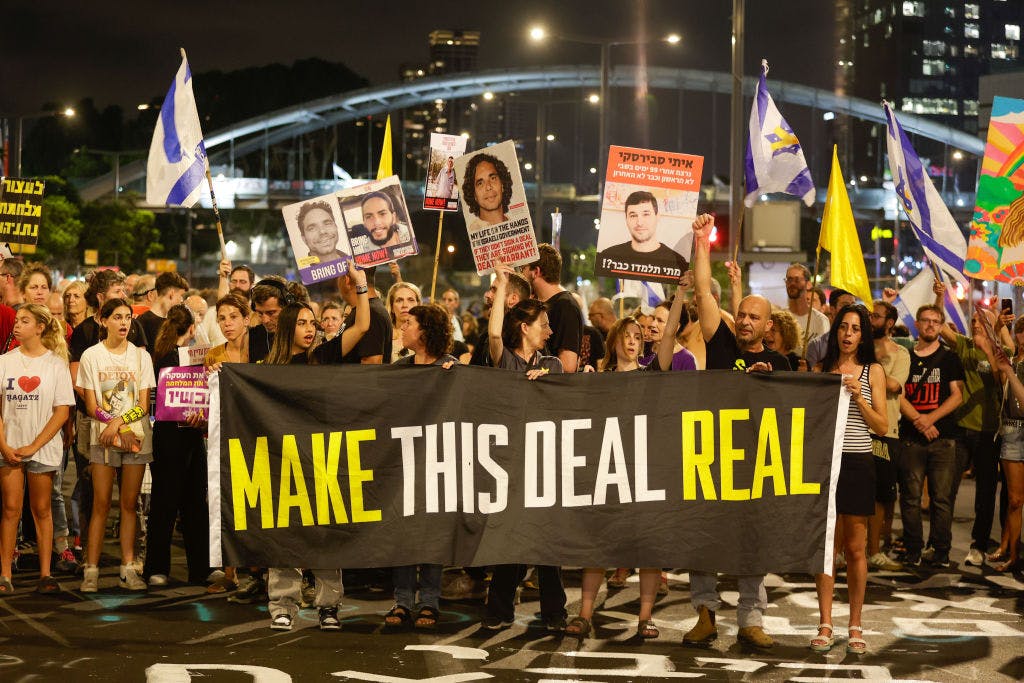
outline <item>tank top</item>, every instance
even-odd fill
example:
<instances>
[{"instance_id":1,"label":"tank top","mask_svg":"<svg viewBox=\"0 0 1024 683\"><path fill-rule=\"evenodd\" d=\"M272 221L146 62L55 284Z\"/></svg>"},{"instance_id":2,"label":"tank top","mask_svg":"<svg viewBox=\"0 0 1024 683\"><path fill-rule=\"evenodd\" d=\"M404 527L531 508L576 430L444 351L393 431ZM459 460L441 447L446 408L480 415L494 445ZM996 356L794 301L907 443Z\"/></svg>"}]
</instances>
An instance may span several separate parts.
<instances>
[{"instance_id":1,"label":"tank top","mask_svg":"<svg viewBox=\"0 0 1024 683\"><path fill-rule=\"evenodd\" d=\"M847 421L843 441L843 451L855 453L871 453L872 449L870 431L856 403L855 397L851 396ZM872 401L872 395L869 377L869 365L865 364L859 377L860 389L860 394L870 405Z\"/></svg>"}]
</instances>

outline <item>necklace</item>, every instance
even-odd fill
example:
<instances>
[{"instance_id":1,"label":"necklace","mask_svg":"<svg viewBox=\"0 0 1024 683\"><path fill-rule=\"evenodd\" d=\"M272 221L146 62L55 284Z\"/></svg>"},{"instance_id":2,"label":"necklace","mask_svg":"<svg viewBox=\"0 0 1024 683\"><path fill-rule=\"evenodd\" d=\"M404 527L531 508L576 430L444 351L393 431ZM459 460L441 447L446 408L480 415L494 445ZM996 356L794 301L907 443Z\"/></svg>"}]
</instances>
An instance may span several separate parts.
<instances>
[{"instance_id":1,"label":"necklace","mask_svg":"<svg viewBox=\"0 0 1024 683\"><path fill-rule=\"evenodd\" d=\"M26 371L35 360L45 355L45 348L43 353L36 356L30 356L24 351L24 347L19 347L18 357L22 368Z\"/></svg>"},{"instance_id":2,"label":"necklace","mask_svg":"<svg viewBox=\"0 0 1024 683\"><path fill-rule=\"evenodd\" d=\"M124 351L120 354L114 354L106 344L101 342L101 344L109 358L112 365L116 365L120 364L121 367L125 367L127 363L128 344L126 342ZM121 358L119 363L118 355Z\"/></svg>"}]
</instances>

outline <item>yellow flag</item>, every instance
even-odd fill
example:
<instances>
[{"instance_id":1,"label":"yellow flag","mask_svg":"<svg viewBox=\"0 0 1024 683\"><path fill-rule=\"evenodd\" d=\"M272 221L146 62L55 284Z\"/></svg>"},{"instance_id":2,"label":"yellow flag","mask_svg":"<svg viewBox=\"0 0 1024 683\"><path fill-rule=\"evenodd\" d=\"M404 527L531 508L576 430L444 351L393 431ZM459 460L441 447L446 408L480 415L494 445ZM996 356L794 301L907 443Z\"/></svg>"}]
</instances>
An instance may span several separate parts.
<instances>
[{"instance_id":1,"label":"yellow flag","mask_svg":"<svg viewBox=\"0 0 1024 683\"><path fill-rule=\"evenodd\" d=\"M377 174L377 180L381 180L393 175L392 164L392 153L391 130L390 115L387 115L382 151Z\"/></svg>"},{"instance_id":2,"label":"yellow flag","mask_svg":"<svg viewBox=\"0 0 1024 683\"><path fill-rule=\"evenodd\" d=\"M831 282L832 286L846 290L867 304L871 305L872 297L861 246L859 240L850 203L838 159L836 147L834 145L832 166L818 244L818 252L824 249L831 253Z\"/></svg>"}]
</instances>

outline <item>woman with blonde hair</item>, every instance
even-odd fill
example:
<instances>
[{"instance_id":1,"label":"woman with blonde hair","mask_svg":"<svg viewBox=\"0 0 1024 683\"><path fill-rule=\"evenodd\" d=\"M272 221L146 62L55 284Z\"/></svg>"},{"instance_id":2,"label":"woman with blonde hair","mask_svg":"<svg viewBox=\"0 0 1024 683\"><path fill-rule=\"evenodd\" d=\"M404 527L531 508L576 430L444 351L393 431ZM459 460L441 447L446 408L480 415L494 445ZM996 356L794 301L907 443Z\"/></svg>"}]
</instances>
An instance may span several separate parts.
<instances>
[{"instance_id":1,"label":"woman with blonde hair","mask_svg":"<svg viewBox=\"0 0 1024 683\"><path fill-rule=\"evenodd\" d=\"M3 512L0 521L0 595L13 593L11 575L18 521L21 517L26 478L28 483L29 503L37 534L40 574L37 592L47 594L59 592L61 587L50 574L51 556L54 529L51 513L51 494L55 475L62 463L63 450L60 432L75 402L68 362L68 354L62 322L53 316L43 304L25 304L17 311L13 334L19 343L18 347L0 357L0 378L10 378L4 382L17 387L0 394L0 489L3 501Z\"/></svg>"},{"instance_id":2,"label":"woman with blonde hair","mask_svg":"<svg viewBox=\"0 0 1024 683\"><path fill-rule=\"evenodd\" d=\"M387 307L392 319L392 332L393 336L391 357L389 362L393 362L409 354L409 350L402 345L402 328L412 308L422 303L422 297L420 289L414 284L403 281L392 285L388 292L387 299Z\"/></svg>"}]
</instances>

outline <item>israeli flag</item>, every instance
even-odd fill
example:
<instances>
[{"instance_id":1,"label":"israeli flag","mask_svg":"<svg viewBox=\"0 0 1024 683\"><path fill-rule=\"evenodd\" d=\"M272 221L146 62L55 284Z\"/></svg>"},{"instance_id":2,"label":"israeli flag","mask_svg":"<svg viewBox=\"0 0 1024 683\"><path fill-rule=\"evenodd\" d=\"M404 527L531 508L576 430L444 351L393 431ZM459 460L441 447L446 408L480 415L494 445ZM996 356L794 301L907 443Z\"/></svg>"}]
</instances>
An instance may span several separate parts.
<instances>
[{"instance_id":1,"label":"israeli flag","mask_svg":"<svg viewBox=\"0 0 1024 683\"><path fill-rule=\"evenodd\" d=\"M753 206L762 193L782 192L801 198L807 206L812 206L815 200L815 188L799 141L792 129L780 113L769 93L766 84L767 62L762 59L762 69L750 118L748 142L745 161L745 176L747 193L744 202L747 207Z\"/></svg>"},{"instance_id":2,"label":"israeli flag","mask_svg":"<svg viewBox=\"0 0 1024 683\"><path fill-rule=\"evenodd\" d=\"M191 75L185 51L181 49L182 59L181 65L163 103L155 128L147 164L147 179L146 200L150 205L172 205L190 207L197 203L208 168L208 161L192 86Z\"/></svg>"},{"instance_id":3,"label":"israeli flag","mask_svg":"<svg viewBox=\"0 0 1024 683\"><path fill-rule=\"evenodd\" d=\"M892 180L900 207L904 210L929 260L943 272L967 286L963 271L967 248L966 238L946 207L887 101L883 103L887 124L887 147Z\"/></svg>"},{"instance_id":4,"label":"israeli flag","mask_svg":"<svg viewBox=\"0 0 1024 683\"><path fill-rule=\"evenodd\" d=\"M613 297L613 301L625 297L638 299L640 309L645 315L649 315L658 304L666 299L663 285L657 282L651 283L646 281L628 280L621 280L621 291Z\"/></svg>"}]
</instances>

